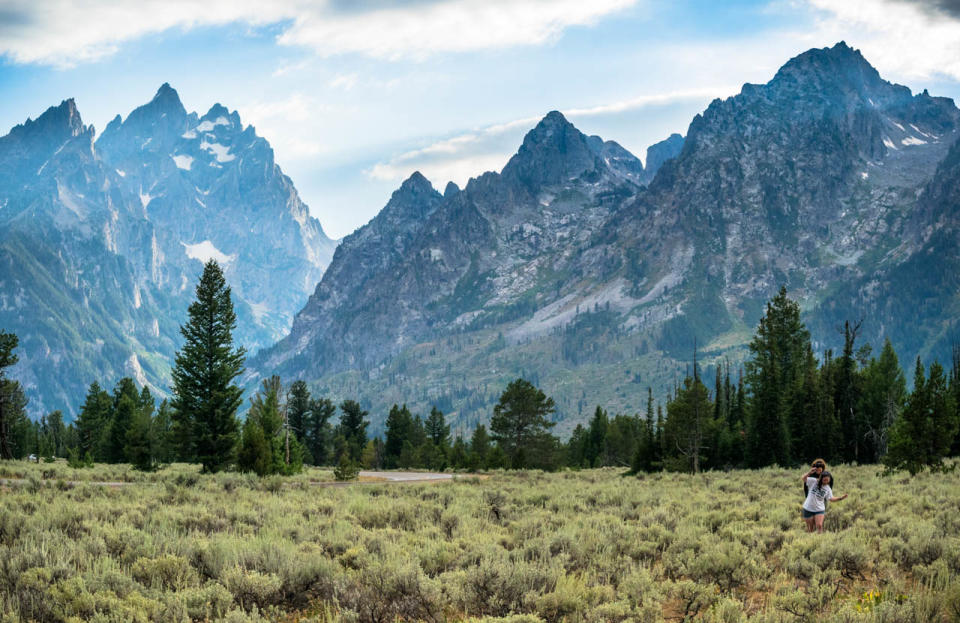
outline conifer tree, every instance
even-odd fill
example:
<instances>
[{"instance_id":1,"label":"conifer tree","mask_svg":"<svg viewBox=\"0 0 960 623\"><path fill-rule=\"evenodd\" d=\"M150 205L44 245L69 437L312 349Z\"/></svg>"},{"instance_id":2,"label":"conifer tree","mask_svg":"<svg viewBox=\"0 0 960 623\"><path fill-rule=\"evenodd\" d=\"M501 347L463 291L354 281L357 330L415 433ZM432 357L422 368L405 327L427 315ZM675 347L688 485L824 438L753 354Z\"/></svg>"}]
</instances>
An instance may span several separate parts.
<instances>
[{"instance_id":1,"label":"conifer tree","mask_svg":"<svg viewBox=\"0 0 960 623\"><path fill-rule=\"evenodd\" d=\"M145 407L134 408L129 425L126 431L126 443L124 449L125 458L137 469L143 471L151 471L156 468L155 455L155 439L150 414Z\"/></svg>"},{"instance_id":2,"label":"conifer tree","mask_svg":"<svg viewBox=\"0 0 960 623\"><path fill-rule=\"evenodd\" d=\"M79 440L79 453L80 457L90 456L92 460L104 460L101 449L106 429L109 425L111 401L108 393L100 387L99 383L93 381L89 388L83 405L77 419L77 432Z\"/></svg>"},{"instance_id":3,"label":"conifer tree","mask_svg":"<svg viewBox=\"0 0 960 623\"><path fill-rule=\"evenodd\" d=\"M450 466L456 469L463 469L468 467L468 448L462 436L458 435L455 440L451 448L449 459Z\"/></svg>"},{"instance_id":4,"label":"conifer tree","mask_svg":"<svg viewBox=\"0 0 960 623\"><path fill-rule=\"evenodd\" d=\"M333 442L333 431L329 420L336 413L336 406L329 398L311 398L310 407L305 416L305 441L306 449L314 465L327 465L330 458L331 447Z\"/></svg>"},{"instance_id":5,"label":"conifer tree","mask_svg":"<svg viewBox=\"0 0 960 623\"><path fill-rule=\"evenodd\" d=\"M386 467L391 468L399 467L400 459L403 452L405 444L411 441L413 422L412 415L405 404L401 408L394 404L390 410L386 421L385 444L384 452Z\"/></svg>"},{"instance_id":6,"label":"conifer tree","mask_svg":"<svg viewBox=\"0 0 960 623\"><path fill-rule=\"evenodd\" d=\"M607 439L609 424L608 416L606 412L601 406L597 405L594 415L590 422L587 434L588 438L588 442L586 458L590 466L595 467L607 465Z\"/></svg>"},{"instance_id":7,"label":"conifer tree","mask_svg":"<svg viewBox=\"0 0 960 623\"><path fill-rule=\"evenodd\" d=\"M746 380L751 396L749 407L747 427L746 462L749 467L759 467L776 463L786 465L791 463L789 408L788 398L802 372L805 349L810 340L809 333L800 319L800 306L787 297L785 286L768 304L765 314L750 345L751 359L746 362Z\"/></svg>"},{"instance_id":8,"label":"conifer tree","mask_svg":"<svg viewBox=\"0 0 960 623\"><path fill-rule=\"evenodd\" d=\"M449 446L450 440L450 426L446 424L444 414L435 406L433 406L425 425L426 433L432 443L436 446L442 448Z\"/></svg>"},{"instance_id":9,"label":"conifer tree","mask_svg":"<svg viewBox=\"0 0 960 623\"><path fill-rule=\"evenodd\" d=\"M340 406L342 414L339 426L339 432L343 437L346 443L346 451L350 460L355 464L360 463L362 452L367 443L367 428L370 422L365 419L368 414L355 400L345 400Z\"/></svg>"},{"instance_id":10,"label":"conifer tree","mask_svg":"<svg viewBox=\"0 0 960 623\"><path fill-rule=\"evenodd\" d=\"M176 454L174 443L172 426L171 409L167 400L163 399L160 404L153 420L153 427L155 438L155 444L156 460L160 463L165 464L170 463L175 460Z\"/></svg>"},{"instance_id":11,"label":"conifer tree","mask_svg":"<svg viewBox=\"0 0 960 623\"><path fill-rule=\"evenodd\" d=\"M181 436L191 430L193 446L204 472L217 472L229 465L234 458L238 435L237 409L241 403L242 389L232 383L243 371L245 352L243 348L234 348L232 333L236 326L236 315L233 308L230 290L216 261L212 259L206 263L196 290L196 299L188 308L189 320L180 329L185 341L181 350L177 352L172 376L174 384L172 405L177 414L177 428Z\"/></svg>"},{"instance_id":12,"label":"conifer tree","mask_svg":"<svg viewBox=\"0 0 960 623\"><path fill-rule=\"evenodd\" d=\"M23 407L19 405L19 398L22 394L18 383L7 378L7 369L17 363L19 357L13 352L17 347L19 341L17 335L0 330L0 459L10 459L14 457L13 440L14 423L22 416Z\"/></svg>"},{"instance_id":13,"label":"conifer tree","mask_svg":"<svg viewBox=\"0 0 960 623\"><path fill-rule=\"evenodd\" d=\"M887 339L878 359L871 359L863 373L863 382L858 411L863 415L864 449L863 462L876 463L886 454L890 428L902 409L907 395L905 377L900 367L896 353L889 339Z\"/></svg>"},{"instance_id":14,"label":"conifer tree","mask_svg":"<svg viewBox=\"0 0 960 623\"><path fill-rule=\"evenodd\" d=\"M890 431L888 451L883 461L890 469L906 469L912 474L916 474L929 464L929 457L925 450L927 445L925 441L932 432L929 416L930 403L923 365L918 355L915 368L913 390L909 395L903 410L892 426Z\"/></svg>"},{"instance_id":15,"label":"conifer tree","mask_svg":"<svg viewBox=\"0 0 960 623\"><path fill-rule=\"evenodd\" d=\"M857 410L860 389L860 380L854 350L855 341L861 325L857 323L853 325L847 320L844 324L844 346L841 356L836 360L837 367L834 379L834 403L842 434L841 456L844 460L861 461L860 454L863 444L864 431L860 429L862 422Z\"/></svg>"},{"instance_id":16,"label":"conifer tree","mask_svg":"<svg viewBox=\"0 0 960 623\"><path fill-rule=\"evenodd\" d=\"M311 396L305 380L297 380L292 383L288 391L287 402L287 411L288 425L291 431L298 441L303 442L305 434L305 427L309 417L309 413L311 406Z\"/></svg>"},{"instance_id":17,"label":"conifer tree","mask_svg":"<svg viewBox=\"0 0 960 623\"><path fill-rule=\"evenodd\" d=\"M697 375L686 377L682 387L678 389L674 399L667 404L667 415L664 434L671 459L669 463L672 468L682 471L700 472L709 440L713 438L715 423L713 419L713 409L707 388Z\"/></svg>"},{"instance_id":18,"label":"conifer tree","mask_svg":"<svg viewBox=\"0 0 960 623\"><path fill-rule=\"evenodd\" d=\"M129 461L126 453L127 439L127 434L135 416L140 409L140 395L132 378L124 376L118 383L114 390L113 400L111 408L105 456L106 461L113 463L121 463Z\"/></svg>"},{"instance_id":19,"label":"conifer tree","mask_svg":"<svg viewBox=\"0 0 960 623\"><path fill-rule=\"evenodd\" d=\"M511 468L520 469L531 464L530 455L535 453L537 447L549 446L550 442L548 430L556 424L547 418L555 409L553 399L548 397L540 390L524 379L519 378L509 384L501 396L494 410L491 426L492 437L507 456Z\"/></svg>"},{"instance_id":20,"label":"conifer tree","mask_svg":"<svg viewBox=\"0 0 960 623\"><path fill-rule=\"evenodd\" d=\"M469 466L471 471L484 470L488 468L488 458L490 451L490 439L485 425L480 424L476 427L471 437L469 453Z\"/></svg>"},{"instance_id":21,"label":"conifer tree","mask_svg":"<svg viewBox=\"0 0 960 623\"><path fill-rule=\"evenodd\" d=\"M575 468L590 467L590 462L587 458L590 443L588 431L583 425L578 423L572 433L567 445L567 465Z\"/></svg>"}]
</instances>

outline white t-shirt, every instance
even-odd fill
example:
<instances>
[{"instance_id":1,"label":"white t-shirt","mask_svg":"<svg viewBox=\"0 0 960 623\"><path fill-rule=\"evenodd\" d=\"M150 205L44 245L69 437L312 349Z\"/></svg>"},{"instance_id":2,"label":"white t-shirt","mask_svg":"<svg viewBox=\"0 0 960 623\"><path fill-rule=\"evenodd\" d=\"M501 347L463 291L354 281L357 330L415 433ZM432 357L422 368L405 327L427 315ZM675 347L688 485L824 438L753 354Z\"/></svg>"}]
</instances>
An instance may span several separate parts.
<instances>
[{"instance_id":1,"label":"white t-shirt","mask_svg":"<svg viewBox=\"0 0 960 623\"><path fill-rule=\"evenodd\" d=\"M802 508L810 512L814 512L825 511L825 502L833 497L832 490L829 484L821 488L817 486L817 478L809 477L805 480L808 488L808 494Z\"/></svg>"}]
</instances>

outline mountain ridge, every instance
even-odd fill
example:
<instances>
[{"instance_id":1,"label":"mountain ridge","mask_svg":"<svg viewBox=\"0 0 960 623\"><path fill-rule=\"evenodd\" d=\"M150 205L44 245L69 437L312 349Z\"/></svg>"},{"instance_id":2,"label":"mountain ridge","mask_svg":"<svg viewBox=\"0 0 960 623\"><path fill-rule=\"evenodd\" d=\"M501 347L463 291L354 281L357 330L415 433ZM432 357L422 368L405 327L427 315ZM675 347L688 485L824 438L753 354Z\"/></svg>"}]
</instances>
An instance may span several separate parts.
<instances>
[{"instance_id":1,"label":"mountain ridge","mask_svg":"<svg viewBox=\"0 0 960 623\"><path fill-rule=\"evenodd\" d=\"M698 343L709 361L729 355L738 360L767 300L784 284L800 299L820 350L830 346L837 314L857 314L859 302L843 286L869 277L895 249L914 256L922 242L903 242L917 215L916 194L931 181L957 136L960 113L951 101L886 82L858 51L841 42L830 48L810 50L790 60L764 85L746 84L738 95L714 102L692 120L685 136L667 139L663 161L646 161L655 172L645 185L642 165L615 168L602 157L603 139L584 135L555 111L548 113L526 136L501 173L484 173L430 209L429 215L392 255L358 242L339 253L287 337L251 361L253 370L308 380L320 390L362 399L378 413L396 401L424 409L435 402L446 406L457 425L468 427L484 420L495 397L491 389L518 375L535 376L556 399L564 428L584 419L584 404L599 403L614 409L639 410L636 382L664 388ZM366 252L384 261L379 279L352 272ZM878 345L891 318L881 315L861 335ZM905 353L945 347L906 342L896 337ZM941 314L925 319L938 326L950 320Z\"/></svg>"}]
</instances>

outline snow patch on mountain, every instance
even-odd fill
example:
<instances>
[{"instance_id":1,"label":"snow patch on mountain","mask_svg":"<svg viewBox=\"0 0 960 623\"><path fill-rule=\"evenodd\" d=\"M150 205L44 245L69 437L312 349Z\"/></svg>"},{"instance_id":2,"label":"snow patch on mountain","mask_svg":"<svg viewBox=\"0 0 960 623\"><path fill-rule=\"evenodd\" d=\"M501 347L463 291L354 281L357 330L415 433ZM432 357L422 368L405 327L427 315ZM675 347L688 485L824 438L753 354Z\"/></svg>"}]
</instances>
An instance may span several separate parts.
<instances>
[{"instance_id":1,"label":"snow patch on mountain","mask_svg":"<svg viewBox=\"0 0 960 623\"><path fill-rule=\"evenodd\" d=\"M215 127L220 125L229 126L229 121L225 117L221 116L214 121L206 120L200 123L195 129L196 131L201 132L208 132L213 131Z\"/></svg>"},{"instance_id":2,"label":"snow patch on mountain","mask_svg":"<svg viewBox=\"0 0 960 623\"><path fill-rule=\"evenodd\" d=\"M186 170L190 170L192 166L194 159L192 156L186 155L173 155L172 158L179 169Z\"/></svg>"},{"instance_id":3,"label":"snow patch on mountain","mask_svg":"<svg viewBox=\"0 0 960 623\"><path fill-rule=\"evenodd\" d=\"M229 154L229 147L218 143L210 143L205 140L200 143L200 148L213 154L218 162L223 163L229 162L235 159L235 156Z\"/></svg>"}]
</instances>

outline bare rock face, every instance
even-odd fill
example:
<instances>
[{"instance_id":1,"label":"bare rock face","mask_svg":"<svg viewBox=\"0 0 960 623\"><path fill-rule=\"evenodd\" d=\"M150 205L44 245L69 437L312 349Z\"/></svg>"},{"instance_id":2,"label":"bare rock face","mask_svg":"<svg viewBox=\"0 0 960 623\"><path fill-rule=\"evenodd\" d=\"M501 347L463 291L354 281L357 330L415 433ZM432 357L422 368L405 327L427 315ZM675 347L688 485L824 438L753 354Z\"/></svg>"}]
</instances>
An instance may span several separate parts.
<instances>
[{"instance_id":1,"label":"bare rock face","mask_svg":"<svg viewBox=\"0 0 960 623\"><path fill-rule=\"evenodd\" d=\"M163 85L151 102L110 123L95 144L93 127L84 125L72 99L0 137L0 327L20 335L20 362L14 373L26 385L33 414L61 408L68 415L76 413L89 383L96 380L107 387L128 374L164 393L173 354L181 340L178 332L204 259L216 258L225 266L240 319L236 337L251 350L269 344L289 329L294 313L303 306L333 253L333 246L275 162L268 143L219 104L202 117L186 112L173 88Z\"/></svg>"},{"instance_id":2,"label":"bare rock face","mask_svg":"<svg viewBox=\"0 0 960 623\"><path fill-rule=\"evenodd\" d=\"M706 358L741 354L767 300L784 284L801 301L816 340L827 347L837 342L834 327L839 318L872 315L864 334L873 342L891 335L904 355L941 350L946 346L921 327L950 324L952 291L926 279L924 288L909 295L938 301L916 320L897 306L877 304L877 296L931 268L919 259L932 248L956 259L956 155L947 152L956 141L960 113L952 102L884 81L859 52L841 42L832 48L811 50L791 60L766 85L745 85L739 95L714 102L691 122L685 137L676 134L648 150L646 167L616 143L583 135L557 112L550 112L528 135L500 174L486 173L440 195L418 173L405 182L376 219L344 240L313 296L295 320L291 334L251 363L256 372L303 378L332 393L352 391L377 412L403 400L422 409L440 403L465 428L487 418L498 389L517 374L535 378L557 399L559 419L570 428L596 402L627 411L641 409L642 388L667 384L698 343Z\"/></svg>"}]
</instances>

